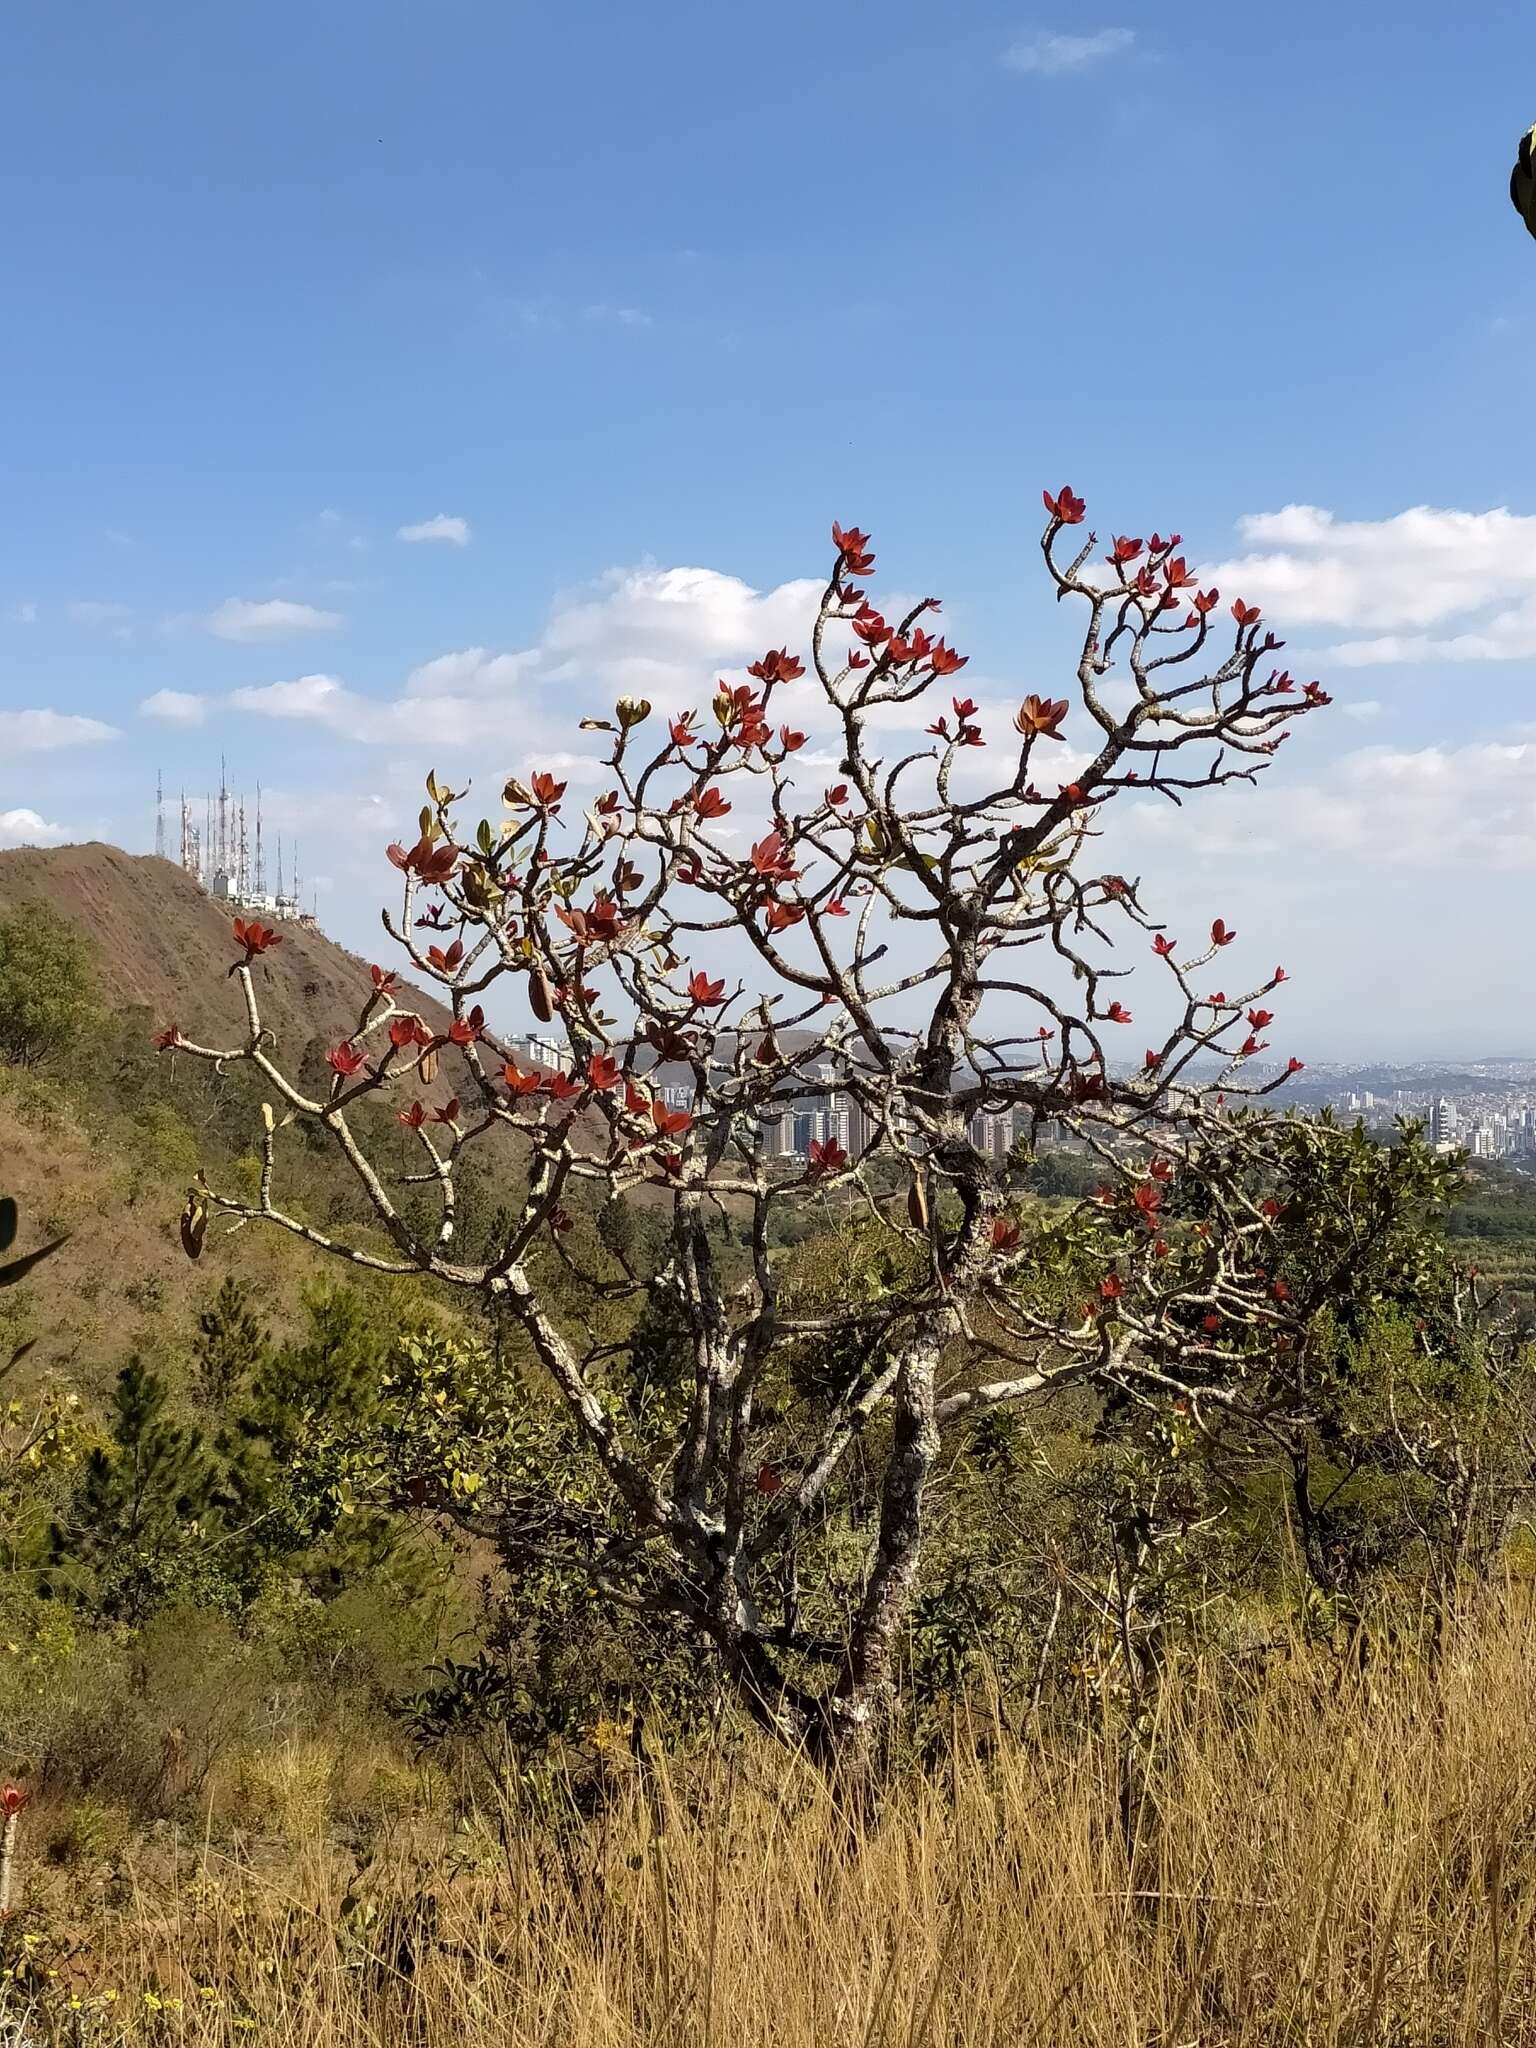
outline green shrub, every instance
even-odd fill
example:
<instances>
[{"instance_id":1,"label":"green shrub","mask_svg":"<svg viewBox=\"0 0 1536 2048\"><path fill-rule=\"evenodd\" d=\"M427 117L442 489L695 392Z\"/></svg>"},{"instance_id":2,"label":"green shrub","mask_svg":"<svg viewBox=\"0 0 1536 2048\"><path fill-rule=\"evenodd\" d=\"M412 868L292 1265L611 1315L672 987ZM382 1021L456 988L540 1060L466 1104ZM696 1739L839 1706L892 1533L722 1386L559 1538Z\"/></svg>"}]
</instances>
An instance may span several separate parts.
<instances>
[{"instance_id":1,"label":"green shrub","mask_svg":"<svg viewBox=\"0 0 1536 2048\"><path fill-rule=\"evenodd\" d=\"M102 1014L90 944L76 926L43 905L26 905L0 913L0 1057L18 1066L33 1067L58 1061L93 1033Z\"/></svg>"}]
</instances>

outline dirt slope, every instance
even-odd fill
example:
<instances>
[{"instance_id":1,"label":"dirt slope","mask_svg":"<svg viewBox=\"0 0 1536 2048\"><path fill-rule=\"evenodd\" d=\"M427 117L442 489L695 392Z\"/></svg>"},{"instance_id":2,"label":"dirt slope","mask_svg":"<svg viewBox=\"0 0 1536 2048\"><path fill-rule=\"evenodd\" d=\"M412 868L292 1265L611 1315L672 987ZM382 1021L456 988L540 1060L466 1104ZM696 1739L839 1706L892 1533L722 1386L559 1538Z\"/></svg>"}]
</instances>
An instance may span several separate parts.
<instances>
[{"instance_id":1,"label":"dirt slope","mask_svg":"<svg viewBox=\"0 0 1536 2048\"><path fill-rule=\"evenodd\" d=\"M251 1227L228 1238L216 1226L201 1263L190 1265L180 1248L176 1226L187 1182L198 1163L195 1107L172 1087L169 1098L192 1124L133 1123L107 1106L90 1107L68 1080L0 1068L0 1191L16 1196L24 1219L20 1249L67 1230L70 1242L22 1285L0 1293L0 1360L18 1343L34 1341L26 1370L61 1372L94 1393L132 1348L170 1365L186 1351L200 1309L227 1273L245 1282L279 1327L291 1326L304 1285L341 1274L278 1233ZM57 849L0 851L0 907L43 902L91 936L104 995L117 1011L131 1013L130 1041L142 1040L144 1061L155 1064L150 1031L173 1021L200 1040L236 1044L244 1035L244 1003L226 968L237 956L229 915L174 864L95 843ZM313 1041L336 1042L352 1033L370 984L367 964L314 930L284 924L281 942L257 969L263 1020L278 1036L280 1054L291 1066ZM406 999L435 1025L447 1021L443 1008L419 993Z\"/></svg>"},{"instance_id":2,"label":"dirt slope","mask_svg":"<svg viewBox=\"0 0 1536 2048\"><path fill-rule=\"evenodd\" d=\"M86 931L96 947L101 977L109 998L120 1006L145 1006L157 1024L177 1023L189 1034L239 1038L245 1017L238 985L225 972L237 955L230 936L231 917L176 865L153 856L134 856L98 841L64 848L0 850L0 905L42 901ZM353 1029L369 984L367 964L320 933L296 924L283 924L282 943L264 958L258 973L263 1022L276 1032L280 1045L298 1047L320 1034L338 1040ZM445 1013L423 994L413 1004L433 1023Z\"/></svg>"}]
</instances>

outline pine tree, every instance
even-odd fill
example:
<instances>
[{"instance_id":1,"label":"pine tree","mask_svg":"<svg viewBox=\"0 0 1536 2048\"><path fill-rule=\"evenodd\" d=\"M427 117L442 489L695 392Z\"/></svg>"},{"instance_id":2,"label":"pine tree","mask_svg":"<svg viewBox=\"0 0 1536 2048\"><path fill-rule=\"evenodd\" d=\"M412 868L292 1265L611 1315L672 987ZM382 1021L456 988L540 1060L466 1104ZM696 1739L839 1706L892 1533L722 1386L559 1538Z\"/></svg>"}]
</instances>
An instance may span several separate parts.
<instances>
[{"instance_id":1,"label":"pine tree","mask_svg":"<svg viewBox=\"0 0 1536 2048\"><path fill-rule=\"evenodd\" d=\"M342 1287L313 1292L306 1303L310 1327L304 1342L286 1344L269 1354L249 1383L249 1393L237 1421L241 1433L250 1443L260 1443L270 1461L280 1466L291 1463L320 1428L363 1420L377 1404L388 1342L366 1303L352 1290Z\"/></svg>"},{"instance_id":2,"label":"pine tree","mask_svg":"<svg viewBox=\"0 0 1536 2048\"><path fill-rule=\"evenodd\" d=\"M317 1591L332 1592L354 1581L400 1539L386 1516L342 1511L343 1475L351 1464L351 1448L378 1414L390 1336L361 1296L344 1287L315 1292L307 1301L309 1328L304 1340L271 1349L234 1411L232 1428L219 1440L228 1465L222 1503L232 1531L245 1533L232 1549L231 1563L253 1591L275 1563Z\"/></svg>"},{"instance_id":3,"label":"pine tree","mask_svg":"<svg viewBox=\"0 0 1536 2048\"><path fill-rule=\"evenodd\" d=\"M209 1408L222 1413L234 1397L261 1377L269 1355L269 1338L249 1306L249 1298L244 1288L232 1278L225 1278L211 1307L199 1316L199 1334L193 1349L194 1373L199 1391Z\"/></svg>"},{"instance_id":4,"label":"pine tree","mask_svg":"<svg viewBox=\"0 0 1536 2048\"><path fill-rule=\"evenodd\" d=\"M63 1583L105 1616L137 1623L179 1591L188 1575L196 1577L200 1519L209 1511L214 1476L199 1430L176 1422L169 1413L169 1386L135 1355L120 1372L113 1397L109 1441L96 1447L85 1462L66 1523L53 1528L51 1549Z\"/></svg>"}]
</instances>

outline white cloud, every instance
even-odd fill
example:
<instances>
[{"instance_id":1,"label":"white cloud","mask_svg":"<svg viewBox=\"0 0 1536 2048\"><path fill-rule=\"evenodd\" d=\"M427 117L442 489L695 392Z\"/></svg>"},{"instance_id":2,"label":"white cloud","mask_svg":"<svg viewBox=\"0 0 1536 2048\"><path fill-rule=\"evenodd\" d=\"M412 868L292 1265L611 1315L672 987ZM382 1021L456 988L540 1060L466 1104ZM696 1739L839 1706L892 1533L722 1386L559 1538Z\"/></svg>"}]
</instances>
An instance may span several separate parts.
<instances>
[{"instance_id":1,"label":"white cloud","mask_svg":"<svg viewBox=\"0 0 1536 2048\"><path fill-rule=\"evenodd\" d=\"M1124 826L1211 871L1219 866L1237 872L1278 861L1289 875L1306 875L1373 917L1388 877L1410 869L1422 875L1536 872L1536 738L1514 738L1409 749L1375 745L1346 752L1310 782L1275 783L1263 776L1255 797L1188 805L1181 811L1146 801L1131 808ZM1368 885L1358 878L1369 869L1377 872Z\"/></svg>"},{"instance_id":2,"label":"white cloud","mask_svg":"<svg viewBox=\"0 0 1536 2048\"><path fill-rule=\"evenodd\" d=\"M206 722L209 701L203 695L163 688L143 700L138 707L140 715L170 725L189 727L199 726Z\"/></svg>"},{"instance_id":3,"label":"white cloud","mask_svg":"<svg viewBox=\"0 0 1536 2048\"><path fill-rule=\"evenodd\" d=\"M471 529L467 519L440 513L432 517L414 524L401 525L397 530L397 538L407 543L443 542L462 547L471 540Z\"/></svg>"},{"instance_id":4,"label":"white cloud","mask_svg":"<svg viewBox=\"0 0 1536 2048\"><path fill-rule=\"evenodd\" d=\"M208 632L221 639L242 642L268 641L310 632L335 630L344 623L340 614L302 603L276 598L263 601L229 598L201 621Z\"/></svg>"},{"instance_id":5,"label":"white cloud","mask_svg":"<svg viewBox=\"0 0 1536 2048\"><path fill-rule=\"evenodd\" d=\"M480 646L436 657L411 671L404 686L407 696L426 697L469 695L495 695L509 691L537 664L536 654L494 654Z\"/></svg>"},{"instance_id":6,"label":"white cloud","mask_svg":"<svg viewBox=\"0 0 1536 2048\"><path fill-rule=\"evenodd\" d=\"M244 687L232 691L228 700L233 708L262 717L293 720L323 728L338 737L364 744L390 743L431 748L466 745L487 731L488 710L484 700L462 696L406 697L384 702L349 688L336 676L316 673L263 686Z\"/></svg>"},{"instance_id":7,"label":"white cloud","mask_svg":"<svg viewBox=\"0 0 1536 2048\"><path fill-rule=\"evenodd\" d=\"M29 625L37 623L39 614L37 603L30 601L24 601L11 607L10 617L14 623Z\"/></svg>"},{"instance_id":8,"label":"white cloud","mask_svg":"<svg viewBox=\"0 0 1536 2048\"><path fill-rule=\"evenodd\" d=\"M598 324L615 325L635 331L648 330L654 326L653 316L640 309L628 306L615 306L603 303L587 306L583 316L587 321Z\"/></svg>"},{"instance_id":9,"label":"white cloud","mask_svg":"<svg viewBox=\"0 0 1536 2048\"><path fill-rule=\"evenodd\" d=\"M230 695L230 703L238 709L269 717L297 719L332 726L345 726L350 706L366 702L356 697L334 676L317 673L264 686L236 688Z\"/></svg>"},{"instance_id":10,"label":"white cloud","mask_svg":"<svg viewBox=\"0 0 1536 2048\"><path fill-rule=\"evenodd\" d=\"M50 709L0 710L0 760L10 753L54 751L75 746L99 743L119 737L116 728L91 717L60 713Z\"/></svg>"},{"instance_id":11,"label":"white cloud","mask_svg":"<svg viewBox=\"0 0 1536 2048\"><path fill-rule=\"evenodd\" d=\"M72 603L69 608L70 616L75 623L94 629L109 631L117 638L126 639L131 637L131 623L133 615L130 607L121 603L86 600Z\"/></svg>"},{"instance_id":12,"label":"white cloud","mask_svg":"<svg viewBox=\"0 0 1536 2048\"><path fill-rule=\"evenodd\" d=\"M1128 50L1135 42L1134 31L1120 27L1108 27L1091 33L1076 35L1041 31L1015 42L1005 53L1003 61L1007 68L1030 75L1055 76L1078 71Z\"/></svg>"},{"instance_id":13,"label":"white cloud","mask_svg":"<svg viewBox=\"0 0 1536 2048\"><path fill-rule=\"evenodd\" d=\"M1370 721L1380 716L1384 708L1379 700L1361 699L1340 703L1338 708L1343 715L1360 722Z\"/></svg>"},{"instance_id":14,"label":"white cloud","mask_svg":"<svg viewBox=\"0 0 1536 2048\"><path fill-rule=\"evenodd\" d=\"M72 836L69 827L47 821L36 811L27 807L0 811L0 847L55 846L67 842Z\"/></svg>"},{"instance_id":15,"label":"white cloud","mask_svg":"<svg viewBox=\"0 0 1536 2048\"><path fill-rule=\"evenodd\" d=\"M515 653L472 647L438 656L411 670L398 696L384 700L351 689L336 675L314 674L230 693L232 708L262 716L301 720L363 744L398 743L414 747L462 746L487 738L515 712L518 748L566 744L579 714L608 711L621 693L650 696L660 713L706 704L718 675L775 645L803 646L823 585L808 578L761 592L739 578L703 568L642 569L610 571L590 590L558 600L538 645ZM819 699L808 692L785 711L815 731Z\"/></svg>"},{"instance_id":16,"label":"white cloud","mask_svg":"<svg viewBox=\"0 0 1536 2048\"><path fill-rule=\"evenodd\" d=\"M739 578L705 568L611 570L592 599L565 599L555 608L538 651L541 664L555 680L590 681L599 692L696 692L713 683L713 669L744 655L754 656L773 646L805 640L824 585L816 579L798 579L761 592Z\"/></svg>"},{"instance_id":17,"label":"white cloud","mask_svg":"<svg viewBox=\"0 0 1536 2048\"><path fill-rule=\"evenodd\" d=\"M1372 666L1439 659L1460 662L1536 657L1536 518L1500 509L1474 513L1420 506L1379 521L1347 521L1322 508L1300 504L1242 519L1238 529L1256 551L1217 564L1202 573L1229 594L1272 607L1281 630L1300 625L1344 627L1369 636L1348 639L1330 649L1330 658L1346 666Z\"/></svg>"}]
</instances>

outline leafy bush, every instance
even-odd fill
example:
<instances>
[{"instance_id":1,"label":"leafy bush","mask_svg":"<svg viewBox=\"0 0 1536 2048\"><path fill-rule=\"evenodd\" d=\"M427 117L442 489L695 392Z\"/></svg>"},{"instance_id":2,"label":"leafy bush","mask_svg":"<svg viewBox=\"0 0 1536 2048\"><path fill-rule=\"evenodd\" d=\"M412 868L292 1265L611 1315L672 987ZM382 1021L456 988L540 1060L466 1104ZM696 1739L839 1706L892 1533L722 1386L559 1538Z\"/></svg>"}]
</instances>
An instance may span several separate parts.
<instances>
[{"instance_id":1,"label":"leafy bush","mask_svg":"<svg viewBox=\"0 0 1536 2048\"><path fill-rule=\"evenodd\" d=\"M27 905L0 912L0 1058L27 1068L60 1061L71 1049L79 1049L102 1015L91 946L78 927L44 905Z\"/></svg>"}]
</instances>

